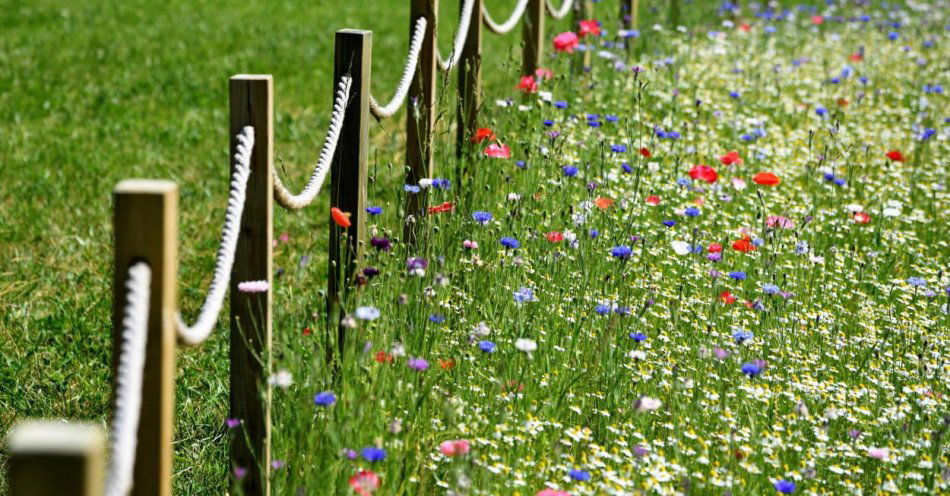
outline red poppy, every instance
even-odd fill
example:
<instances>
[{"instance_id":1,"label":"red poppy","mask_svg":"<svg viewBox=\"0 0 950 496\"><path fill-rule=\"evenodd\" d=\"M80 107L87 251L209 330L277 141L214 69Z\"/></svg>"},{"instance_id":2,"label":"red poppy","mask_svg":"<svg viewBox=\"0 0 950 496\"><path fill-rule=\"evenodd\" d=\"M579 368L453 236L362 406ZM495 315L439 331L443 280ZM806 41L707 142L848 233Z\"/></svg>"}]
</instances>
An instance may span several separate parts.
<instances>
[{"instance_id":1,"label":"red poppy","mask_svg":"<svg viewBox=\"0 0 950 496\"><path fill-rule=\"evenodd\" d=\"M742 159L737 151L731 151L726 154L719 157L722 164L727 166L735 164L742 164Z\"/></svg>"},{"instance_id":2,"label":"red poppy","mask_svg":"<svg viewBox=\"0 0 950 496\"><path fill-rule=\"evenodd\" d=\"M598 197L594 202L597 207L601 209L606 209L614 204L614 200L606 197Z\"/></svg>"},{"instance_id":3,"label":"red poppy","mask_svg":"<svg viewBox=\"0 0 950 496\"><path fill-rule=\"evenodd\" d=\"M370 496L381 486L381 480L378 475L371 471L360 471L349 479L348 483L359 496Z\"/></svg>"},{"instance_id":4,"label":"red poppy","mask_svg":"<svg viewBox=\"0 0 950 496\"><path fill-rule=\"evenodd\" d=\"M718 253L722 251L722 245L718 243L710 243L708 247L708 251L711 253Z\"/></svg>"},{"instance_id":5,"label":"red poppy","mask_svg":"<svg viewBox=\"0 0 950 496\"><path fill-rule=\"evenodd\" d=\"M601 34L601 30L599 21L593 20L580 20L579 23L579 33L580 37L584 37L590 35L594 36L598 36Z\"/></svg>"},{"instance_id":6,"label":"red poppy","mask_svg":"<svg viewBox=\"0 0 950 496\"><path fill-rule=\"evenodd\" d=\"M904 161L904 157L900 151L895 149L888 152L887 151L886 157L891 160L894 161L898 162L902 162Z\"/></svg>"},{"instance_id":7,"label":"red poppy","mask_svg":"<svg viewBox=\"0 0 950 496\"><path fill-rule=\"evenodd\" d=\"M750 24L746 23L742 23L738 28L744 32L750 32L752 27L751 26Z\"/></svg>"},{"instance_id":8,"label":"red poppy","mask_svg":"<svg viewBox=\"0 0 950 496\"><path fill-rule=\"evenodd\" d=\"M374 360L379 363L392 363L394 359L392 355L384 351L378 351L374 356Z\"/></svg>"},{"instance_id":9,"label":"red poppy","mask_svg":"<svg viewBox=\"0 0 950 496\"><path fill-rule=\"evenodd\" d=\"M649 149L645 147L641 147L639 150L639 154L644 157L648 158L652 156L652 155Z\"/></svg>"},{"instance_id":10,"label":"red poppy","mask_svg":"<svg viewBox=\"0 0 950 496\"><path fill-rule=\"evenodd\" d=\"M702 180L710 183L714 183L718 179L718 175L712 167L700 164L693 167L689 170L690 177L695 180Z\"/></svg>"},{"instance_id":11,"label":"red poppy","mask_svg":"<svg viewBox=\"0 0 950 496\"><path fill-rule=\"evenodd\" d=\"M660 204L661 203L661 199L659 196L655 195L651 195L646 198L646 203L652 206L656 206Z\"/></svg>"},{"instance_id":12,"label":"red poppy","mask_svg":"<svg viewBox=\"0 0 950 496\"><path fill-rule=\"evenodd\" d=\"M437 205L428 207L428 214L435 214L452 211L454 209L454 205L450 202L445 202L440 205Z\"/></svg>"},{"instance_id":13,"label":"red poppy","mask_svg":"<svg viewBox=\"0 0 950 496\"><path fill-rule=\"evenodd\" d=\"M511 150L507 145L497 144L492 144L487 146L484 150L484 154L489 157L494 158L510 158L511 154Z\"/></svg>"},{"instance_id":14,"label":"red poppy","mask_svg":"<svg viewBox=\"0 0 950 496\"><path fill-rule=\"evenodd\" d=\"M824 23L824 17L820 15L816 15L812 16L811 21L814 25L820 25Z\"/></svg>"},{"instance_id":15,"label":"red poppy","mask_svg":"<svg viewBox=\"0 0 950 496\"><path fill-rule=\"evenodd\" d=\"M574 49L578 47L579 41L577 34L573 32L570 31L561 33L554 37L553 42L553 46L556 52L560 52L573 53Z\"/></svg>"},{"instance_id":16,"label":"red poppy","mask_svg":"<svg viewBox=\"0 0 950 496\"><path fill-rule=\"evenodd\" d=\"M778 176L770 172L761 172L753 176L753 181L759 185L768 186L774 186L780 184L781 180Z\"/></svg>"},{"instance_id":17,"label":"red poppy","mask_svg":"<svg viewBox=\"0 0 950 496\"><path fill-rule=\"evenodd\" d=\"M351 226L351 222L349 218L349 214L342 211L336 207L331 207L331 216L333 221L339 226L345 229Z\"/></svg>"},{"instance_id":18,"label":"red poppy","mask_svg":"<svg viewBox=\"0 0 950 496\"><path fill-rule=\"evenodd\" d=\"M854 212L853 215L854 222L860 224L867 224L871 222L871 217L867 213L863 212Z\"/></svg>"},{"instance_id":19,"label":"red poppy","mask_svg":"<svg viewBox=\"0 0 950 496\"><path fill-rule=\"evenodd\" d=\"M489 128L478 128L475 133L470 139L471 142L476 143L480 143L486 140L493 141L497 138L493 131Z\"/></svg>"},{"instance_id":20,"label":"red poppy","mask_svg":"<svg viewBox=\"0 0 950 496\"><path fill-rule=\"evenodd\" d=\"M849 60L853 62L858 62L863 61L864 55L858 52L856 52L849 55Z\"/></svg>"},{"instance_id":21,"label":"red poppy","mask_svg":"<svg viewBox=\"0 0 950 496\"><path fill-rule=\"evenodd\" d=\"M850 101L843 97L837 99L837 105L841 107L845 107L849 105Z\"/></svg>"},{"instance_id":22,"label":"red poppy","mask_svg":"<svg viewBox=\"0 0 950 496\"><path fill-rule=\"evenodd\" d=\"M525 76L521 76L519 84L515 87L520 89L527 94L534 93L538 91L538 86L533 76L529 75Z\"/></svg>"},{"instance_id":23,"label":"red poppy","mask_svg":"<svg viewBox=\"0 0 950 496\"><path fill-rule=\"evenodd\" d=\"M311 335L312 331L311 330L309 327L305 327L302 332L302 335L307 336Z\"/></svg>"},{"instance_id":24,"label":"red poppy","mask_svg":"<svg viewBox=\"0 0 950 496\"><path fill-rule=\"evenodd\" d=\"M450 370L455 367L456 363L456 362L453 358L443 359L440 358L439 361L440 367L444 370Z\"/></svg>"},{"instance_id":25,"label":"red poppy","mask_svg":"<svg viewBox=\"0 0 950 496\"><path fill-rule=\"evenodd\" d=\"M755 251L756 247L751 241L750 237L744 237L741 239L737 240L732 244L732 248L737 251L744 252L748 252Z\"/></svg>"},{"instance_id":26,"label":"red poppy","mask_svg":"<svg viewBox=\"0 0 950 496\"><path fill-rule=\"evenodd\" d=\"M728 291L723 291L719 296L721 301L725 304L731 304L736 302L736 298Z\"/></svg>"},{"instance_id":27,"label":"red poppy","mask_svg":"<svg viewBox=\"0 0 950 496\"><path fill-rule=\"evenodd\" d=\"M564 238L563 234L559 232L555 231L553 231L546 234L546 239L550 242L554 243L561 242Z\"/></svg>"}]
</instances>

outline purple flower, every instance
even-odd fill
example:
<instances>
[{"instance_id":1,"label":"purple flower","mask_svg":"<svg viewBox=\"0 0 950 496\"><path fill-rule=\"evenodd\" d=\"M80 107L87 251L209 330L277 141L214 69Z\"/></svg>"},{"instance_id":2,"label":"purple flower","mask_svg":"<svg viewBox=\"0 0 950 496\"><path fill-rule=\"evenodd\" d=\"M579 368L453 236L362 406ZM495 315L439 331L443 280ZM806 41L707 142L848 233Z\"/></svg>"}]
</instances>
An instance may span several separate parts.
<instances>
[{"instance_id":1,"label":"purple flower","mask_svg":"<svg viewBox=\"0 0 950 496\"><path fill-rule=\"evenodd\" d=\"M383 251L390 251L392 246L391 241L385 238L372 237L370 241L371 245Z\"/></svg>"},{"instance_id":2,"label":"purple flower","mask_svg":"<svg viewBox=\"0 0 950 496\"><path fill-rule=\"evenodd\" d=\"M425 359L421 358L410 358L407 363L410 368L417 371L423 371L428 370L429 364Z\"/></svg>"},{"instance_id":3,"label":"purple flower","mask_svg":"<svg viewBox=\"0 0 950 496\"><path fill-rule=\"evenodd\" d=\"M233 429L238 427L242 424L242 420L237 418L229 418L227 419L226 420L226 425L229 429Z\"/></svg>"},{"instance_id":4,"label":"purple flower","mask_svg":"<svg viewBox=\"0 0 950 496\"><path fill-rule=\"evenodd\" d=\"M325 391L315 395L313 400L316 405L326 407L330 406L336 402L336 397L334 393L330 391Z\"/></svg>"}]
</instances>

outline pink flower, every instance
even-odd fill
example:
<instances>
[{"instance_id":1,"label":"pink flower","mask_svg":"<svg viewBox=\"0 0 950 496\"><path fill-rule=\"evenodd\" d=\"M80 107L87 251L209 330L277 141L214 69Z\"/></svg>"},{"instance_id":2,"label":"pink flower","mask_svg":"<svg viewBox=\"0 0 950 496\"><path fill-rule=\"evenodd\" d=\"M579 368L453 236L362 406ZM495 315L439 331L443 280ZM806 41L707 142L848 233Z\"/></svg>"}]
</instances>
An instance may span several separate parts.
<instances>
[{"instance_id":1,"label":"pink flower","mask_svg":"<svg viewBox=\"0 0 950 496\"><path fill-rule=\"evenodd\" d=\"M348 483L359 496L370 496L381 486L381 478L375 473L371 471L360 471L349 479Z\"/></svg>"},{"instance_id":2,"label":"pink flower","mask_svg":"<svg viewBox=\"0 0 950 496\"><path fill-rule=\"evenodd\" d=\"M584 37L589 35L598 36L601 34L600 23L596 20L580 20L579 23L579 28L580 36Z\"/></svg>"},{"instance_id":3,"label":"pink flower","mask_svg":"<svg viewBox=\"0 0 950 496\"><path fill-rule=\"evenodd\" d=\"M269 283L265 280L261 280L257 281L246 281L238 283L238 290L245 293L259 293L266 292L269 288Z\"/></svg>"},{"instance_id":4,"label":"pink flower","mask_svg":"<svg viewBox=\"0 0 950 496\"><path fill-rule=\"evenodd\" d=\"M571 496L569 492L561 490L558 490L550 488L545 488L537 493L536 496Z\"/></svg>"},{"instance_id":5,"label":"pink flower","mask_svg":"<svg viewBox=\"0 0 950 496\"><path fill-rule=\"evenodd\" d=\"M464 248L470 250L474 250L478 249L478 243L474 241L468 240L467 239L462 242Z\"/></svg>"},{"instance_id":6,"label":"pink flower","mask_svg":"<svg viewBox=\"0 0 950 496\"><path fill-rule=\"evenodd\" d=\"M794 222L790 219L783 216L768 216L766 220L767 227L780 227L785 229L789 229L794 228Z\"/></svg>"},{"instance_id":7,"label":"pink flower","mask_svg":"<svg viewBox=\"0 0 950 496\"><path fill-rule=\"evenodd\" d=\"M439 451L446 456L452 457L467 454L470 450L470 445L468 441L460 439L458 440L448 440L439 444Z\"/></svg>"},{"instance_id":8,"label":"pink flower","mask_svg":"<svg viewBox=\"0 0 950 496\"><path fill-rule=\"evenodd\" d=\"M579 40L577 34L573 32L564 32L554 37L553 42L555 51L560 52L573 53L574 49L579 45Z\"/></svg>"},{"instance_id":9,"label":"pink flower","mask_svg":"<svg viewBox=\"0 0 950 496\"><path fill-rule=\"evenodd\" d=\"M547 68L539 68L535 70L535 75L538 79L542 80L549 80L553 78L554 74L552 70Z\"/></svg>"},{"instance_id":10,"label":"pink flower","mask_svg":"<svg viewBox=\"0 0 950 496\"><path fill-rule=\"evenodd\" d=\"M511 152L510 148L506 145L496 144L491 144L484 149L484 154L489 157L494 158L511 158Z\"/></svg>"},{"instance_id":11,"label":"pink flower","mask_svg":"<svg viewBox=\"0 0 950 496\"><path fill-rule=\"evenodd\" d=\"M882 460L886 458L888 454L888 450L885 448L878 448L872 447L867 449L867 455L872 458L879 460Z\"/></svg>"}]
</instances>

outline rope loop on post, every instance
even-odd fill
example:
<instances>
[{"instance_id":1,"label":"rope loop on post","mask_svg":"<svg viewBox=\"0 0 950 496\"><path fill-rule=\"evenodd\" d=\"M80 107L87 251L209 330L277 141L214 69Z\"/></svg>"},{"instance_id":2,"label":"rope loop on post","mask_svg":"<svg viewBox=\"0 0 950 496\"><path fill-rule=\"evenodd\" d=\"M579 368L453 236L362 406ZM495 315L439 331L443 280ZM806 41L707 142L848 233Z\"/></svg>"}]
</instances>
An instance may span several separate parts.
<instances>
[{"instance_id":1,"label":"rope loop on post","mask_svg":"<svg viewBox=\"0 0 950 496\"><path fill-rule=\"evenodd\" d=\"M427 25L427 21L425 17L421 17L417 19L402 77L392 98L386 105L380 105L377 101L374 96L370 95L369 101L370 105L370 110L377 119L391 118L402 105L407 95L412 78L415 73L419 55L425 35Z\"/></svg>"},{"instance_id":2,"label":"rope loop on post","mask_svg":"<svg viewBox=\"0 0 950 496\"><path fill-rule=\"evenodd\" d=\"M557 19L561 19L565 17L571 10L574 0L564 0L560 8L561 9L555 9L552 3L552 0L545 0L546 7L549 14L552 18Z\"/></svg>"},{"instance_id":3,"label":"rope loop on post","mask_svg":"<svg viewBox=\"0 0 950 496\"><path fill-rule=\"evenodd\" d=\"M511 15L505 22L500 24L495 22L488 11L487 7L483 3L482 12L485 24L494 34L504 34L512 30L517 24L524 12L528 3L528 0L519 0L515 7L515 8Z\"/></svg>"},{"instance_id":4,"label":"rope loop on post","mask_svg":"<svg viewBox=\"0 0 950 496\"><path fill-rule=\"evenodd\" d=\"M437 54L438 62L442 70L447 72L457 65L461 57L469 29L474 2L473 0L464 0L463 6L461 14L459 27L454 39L453 51L449 60L443 60L440 54Z\"/></svg>"}]
</instances>

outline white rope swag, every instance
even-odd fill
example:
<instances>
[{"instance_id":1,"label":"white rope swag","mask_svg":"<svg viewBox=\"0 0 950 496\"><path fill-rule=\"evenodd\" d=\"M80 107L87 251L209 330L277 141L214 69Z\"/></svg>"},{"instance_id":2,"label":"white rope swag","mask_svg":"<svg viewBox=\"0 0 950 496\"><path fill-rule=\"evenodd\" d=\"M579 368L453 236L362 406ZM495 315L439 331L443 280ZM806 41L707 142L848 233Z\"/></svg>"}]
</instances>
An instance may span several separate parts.
<instances>
[{"instance_id":1,"label":"white rope swag","mask_svg":"<svg viewBox=\"0 0 950 496\"><path fill-rule=\"evenodd\" d=\"M298 210L310 205L319 193L328 173L336 149L343 123L345 110L348 104L352 81L350 76L343 76L339 83L335 98L330 124L324 144L309 181L302 192L296 196L285 188L276 171L274 171L274 197L280 205L290 210Z\"/></svg>"},{"instance_id":2,"label":"white rope swag","mask_svg":"<svg viewBox=\"0 0 950 496\"><path fill-rule=\"evenodd\" d=\"M188 326L179 313L176 319L178 334L182 342L189 345L200 344L209 336L216 322L223 305L225 295L229 284L245 201L247 184L250 173L250 162L254 141L254 129L247 125L237 137L239 142L234 158L235 168L232 179L221 243L217 252L215 268L207 295L196 323L192 326Z\"/></svg>"},{"instance_id":3,"label":"white rope swag","mask_svg":"<svg viewBox=\"0 0 950 496\"><path fill-rule=\"evenodd\" d=\"M495 34L504 34L510 31L515 27L522 16L527 6L528 0L519 0L515 7L515 8L510 17L504 23L499 24L494 21L484 4L482 6L482 11L485 25Z\"/></svg>"},{"instance_id":4,"label":"white rope swag","mask_svg":"<svg viewBox=\"0 0 950 496\"><path fill-rule=\"evenodd\" d=\"M377 101L374 96L370 95L370 108L373 115L380 119L392 117L405 100L411 81L417 66L419 53L425 36L427 22L424 17L420 17L416 22L404 70L400 81L392 98L385 106L381 106Z\"/></svg>"},{"instance_id":5,"label":"white rope swag","mask_svg":"<svg viewBox=\"0 0 950 496\"><path fill-rule=\"evenodd\" d=\"M453 50L450 60L446 61L442 59L441 55L437 54L438 61L440 66L443 71L449 71L459 62L465 43L469 29L472 13L474 3L473 0L465 0L461 14L459 27L454 39Z\"/></svg>"},{"instance_id":6,"label":"white rope swag","mask_svg":"<svg viewBox=\"0 0 950 496\"><path fill-rule=\"evenodd\" d=\"M151 278L151 269L145 262L138 262L129 268L126 283L126 299L123 312L121 338L122 340L115 380L116 384L115 408L110 435L110 454L105 494L107 496L126 496L132 488L132 470L134 465L142 392L142 385L148 322Z\"/></svg>"},{"instance_id":7,"label":"white rope swag","mask_svg":"<svg viewBox=\"0 0 950 496\"><path fill-rule=\"evenodd\" d=\"M556 10L552 4L551 0L545 0L547 10L550 16L555 19L561 19L567 15L571 10L572 5L573 7L573 0L564 0L560 9Z\"/></svg>"}]
</instances>

